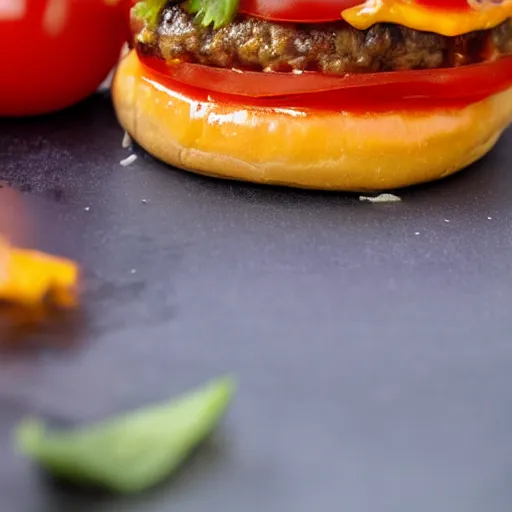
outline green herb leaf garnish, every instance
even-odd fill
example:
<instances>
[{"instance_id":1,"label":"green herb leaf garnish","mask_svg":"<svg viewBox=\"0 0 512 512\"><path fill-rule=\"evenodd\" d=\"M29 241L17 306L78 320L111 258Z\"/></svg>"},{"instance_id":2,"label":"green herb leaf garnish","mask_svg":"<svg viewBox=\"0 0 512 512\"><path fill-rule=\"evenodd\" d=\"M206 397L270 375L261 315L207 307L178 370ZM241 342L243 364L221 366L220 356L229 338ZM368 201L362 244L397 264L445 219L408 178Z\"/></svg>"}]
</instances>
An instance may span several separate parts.
<instances>
[{"instance_id":1,"label":"green herb leaf garnish","mask_svg":"<svg viewBox=\"0 0 512 512\"><path fill-rule=\"evenodd\" d=\"M160 14L168 2L168 0L141 0L134 5L132 9L132 16L144 22L148 28L153 29L158 25L159 19Z\"/></svg>"},{"instance_id":2,"label":"green herb leaf garnish","mask_svg":"<svg viewBox=\"0 0 512 512\"><path fill-rule=\"evenodd\" d=\"M205 27L213 25L214 29L217 29L230 23L236 15L239 4L239 0L190 0L187 9L191 14L196 14L199 22Z\"/></svg>"},{"instance_id":3,"label":"green herb leaf garnish","mask_svg":"<svg viewBox=\"0 0 512 512\"><path fill-rule=\"evenodd\" d=\"M215 30L230 23L236 15L240 0L189 0L184 5L188 12L192 14L196 14L199 23L206 27L213 25ZM136 3L132 9L132 16L144 22L145 26L150 29L155 29L158 24L160 15L165 6L169 3L169 0L141 0Z\"/></svg>"},{"instance_id":4,"label":"green herb leaf garnish","mask_svg":"<svg viewBox=\"0 0 512 512\"><path fill-rule=\"evenodd\" d=\"M78 484L87 484L102 487L115 492L130 493L144 490L160 482L177 468L197 445L209 434L224 414L234 394L235 383L229 377L214 381L170 403L144 409L85 428L65 432L61 431L48 432L40 420L26 420L17 428L16 441L21 451L59 478Z\"/></svg>"}]
</instances>

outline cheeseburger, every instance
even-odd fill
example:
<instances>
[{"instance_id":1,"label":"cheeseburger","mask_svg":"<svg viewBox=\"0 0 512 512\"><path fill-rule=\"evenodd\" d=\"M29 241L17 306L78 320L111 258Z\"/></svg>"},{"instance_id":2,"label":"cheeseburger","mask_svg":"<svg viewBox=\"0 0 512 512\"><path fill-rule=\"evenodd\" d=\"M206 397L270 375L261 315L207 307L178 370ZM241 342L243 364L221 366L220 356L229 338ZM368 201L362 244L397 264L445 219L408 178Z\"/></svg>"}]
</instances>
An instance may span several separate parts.
<instances>
[{"instance_id":1,"label":"cheeseburger","mask_svg":"<svg viewBox=\"0 0 512 512\"><path fill-rule=\"evenodd\" d=\"M489 151L512 120L512 0L278 0L190 0L186 1L142 0L132 8L133 50L119 65L113 85L113 98L121 125L149 154L180 168L218 177L300 187L357 191L393 189L445 177L471 164Z\"/></svg>"}]
</instances>

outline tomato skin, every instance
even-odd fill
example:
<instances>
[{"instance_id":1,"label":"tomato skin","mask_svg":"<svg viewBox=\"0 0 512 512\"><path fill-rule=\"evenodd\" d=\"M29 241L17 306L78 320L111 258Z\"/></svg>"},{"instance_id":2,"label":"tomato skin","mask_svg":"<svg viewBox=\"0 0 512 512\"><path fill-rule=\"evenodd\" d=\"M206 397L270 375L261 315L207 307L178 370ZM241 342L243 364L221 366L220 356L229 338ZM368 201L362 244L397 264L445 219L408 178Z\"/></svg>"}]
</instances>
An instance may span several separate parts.
<instances>
[{"instance_id":1,"label":"tomato skin","mask_svg":"<svg viewBox=\"0 0 512 512\"><path fill-rule=\"evenodd\" d=\"M251 97L225 93L198 88L197 86L181 83L164 76L142 62L144 69L144 79L151 85L157 84L158 88L167 92L170 96L186 97L197 105L202 104L206 105L211 103L233 105L243 109L260 108L281 111L285 109L291 109L304 115L324 113L341 112L353 113L362 115L383 112L397 112L412 111L416 113L421 112L431 112L436 110L457 109L482 100L490 94L476 93L463 97L454 96L448 97L403 97L403 88L401 93L392 87L367 88L325 91L314 94L287 95L278 97Z\"/></svg>"},{"instance_id":2,"label":"tomato skin","mask_svg":"<svg viewBox=\"0 0 512 512\"><path fill-rule=\"evenodd\" d=\"M240 7L240 12L259 18L274 21L301 23L317 23L342 20L342 11L365 3L365 0L248 0L241 0ZM430 7L442 10L465 10L469 9L468 0L413 0L419 5Z\"/></svg>"},{"instance_id":3,"label":"tomato skin","mask_svg":"<svg viewBox=\"0 0 512 512\"><path fill-rule=\"evenodd\" d=\"M466 0L416 0L417 4L422 6L431 7L442 10L468 10L471 8L470 3Z\"/></svg>"},{"instance_id":4,"label":"tomato skin","mask_svg":"<svg viewBox=\"0 0 512 512\"><path fill-rule=\"evenodd\" d=\"M502 58L496 61L454 68L353 74L338 76L314 72L306 72L302 74L247 71L217 68L186 62L168 65L161 59L149 58L139 54L142 63L156 75L159 81L176 83L197 88L197 84L208 84L202 89L212 93L238 97L243 101L265 103L274 105L285 104L313 104L317 102L339 103L340 99L344 99L344 104L350 106L350 102L369 105L370 100L373 104L391 102L399 103L411 99L427 101L454 101L458 103L469 103L512 86L512 56Z\"/></svg>"},{"instance_id":5,"label":"tomato skin","mask_svg":"<svg viewBox=\"0 0 512 512\"><path fill-rule=\"evenodd\" d=\"M27 10L22 19L0 21L0 60L1 70L0 91L0 116L22 116L43 114L62 109L78 102L92 94L106 77L117 61L123 44L127 37L127 22L128 8L125 0L114 6L107 6L104 0L69 0L67 18L61 29L52 34L44 27L43 19L48 0L26 0Z\"/></svg>"},{"instance_id":6,"label":"tomato skin","mask_svg":"<svg viewBox=\"0 0 512 512\"><path fill-rule=\"evenodd\" d=\"M240 7L240 12L256 17L273 21L296 22L312 22L317 23L330 21L341 20L341 14L343 10L365 3L361 0L281 0L277 1L273 0L241 0Z\"/></svg>"}]
</instances>

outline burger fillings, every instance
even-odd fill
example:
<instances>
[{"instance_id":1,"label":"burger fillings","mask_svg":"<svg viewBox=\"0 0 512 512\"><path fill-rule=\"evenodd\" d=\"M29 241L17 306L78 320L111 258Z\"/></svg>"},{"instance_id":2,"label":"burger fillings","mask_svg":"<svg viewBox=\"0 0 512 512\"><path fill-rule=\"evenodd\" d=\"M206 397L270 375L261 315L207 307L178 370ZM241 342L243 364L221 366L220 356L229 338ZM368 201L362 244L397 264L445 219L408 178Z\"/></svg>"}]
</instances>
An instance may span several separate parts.
<instances>
[{"instance_id":1,"label":"burger fillings","mask_svg":"<svg viewBox=\"0 0 512 512\"><path fill-rule=\"evenodd\" d=\"M247 16L235 18L229 25L216 30L211 25L206 27L198 23L195 15L189 13L183 5L168 4L163 10L158 25L147 28L138 46L140 53L167 61L184 61L225 68L251 69L266 72L314 71L339 75L355 73L452 67L483 62L512 52L512 24L506 21L491 29L450 37L419 31L395 24L378 23L365 30L358 30L343 22L316 24L282 24Z\"/></svg>"}]
</instances>

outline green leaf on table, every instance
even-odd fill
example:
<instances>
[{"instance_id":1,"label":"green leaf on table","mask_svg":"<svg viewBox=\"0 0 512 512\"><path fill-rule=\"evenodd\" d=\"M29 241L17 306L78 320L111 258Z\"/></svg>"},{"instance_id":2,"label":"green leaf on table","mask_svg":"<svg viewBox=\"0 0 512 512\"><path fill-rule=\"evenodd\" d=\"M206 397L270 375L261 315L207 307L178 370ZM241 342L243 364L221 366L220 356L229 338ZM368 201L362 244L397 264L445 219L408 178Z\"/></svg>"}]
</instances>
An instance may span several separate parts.
<instances>
[{"instance_id":1,"label":"green leaf on table","mask_svg":"<svg viewBox=\"0 0 512 512\"><path fill-rule=\"evenodd\" d=\"M142 491L162 481L178 467L198 444L213 430L224 414L235 392L235 383L230 377L216 380L169 403L146 408L90 426L69 431L48 431L40 420L27 420L22 422L16 432L17 445L23 452L57 477L79 484L87 484L102 487L115 492L129 493Z\"/></svg>"}]
</instances>

